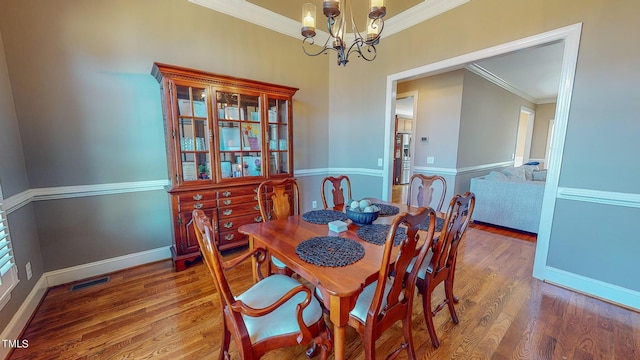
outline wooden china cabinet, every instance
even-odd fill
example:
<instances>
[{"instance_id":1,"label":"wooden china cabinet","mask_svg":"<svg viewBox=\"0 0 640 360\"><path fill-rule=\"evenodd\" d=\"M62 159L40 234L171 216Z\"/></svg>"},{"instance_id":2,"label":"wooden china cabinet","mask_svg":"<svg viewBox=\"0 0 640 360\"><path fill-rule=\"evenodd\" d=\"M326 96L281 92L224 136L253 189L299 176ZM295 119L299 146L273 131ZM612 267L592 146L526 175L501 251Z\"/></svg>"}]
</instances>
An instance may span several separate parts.
<instances>
[{"instance_id":1,"label":"wooden china cabinet","mask_svg":"<svg viewBox=\"0 0 640 360\"><path fill-rule=\"evenodd\" d=\"M298 89L290 87L243 79L158 63L153 63L152 74L159 82L161 89L169 181L167 189L170 198L174 243L171 249L176 272L182 270L201 255L192 225L191 213L195 209L202 209L212 221L217 245L222 250L248 245L248 238L236 231L240 225L262 221L257 200L257 189L262 180L293 177L292 98Z\"/></svg>"}]
</instances>

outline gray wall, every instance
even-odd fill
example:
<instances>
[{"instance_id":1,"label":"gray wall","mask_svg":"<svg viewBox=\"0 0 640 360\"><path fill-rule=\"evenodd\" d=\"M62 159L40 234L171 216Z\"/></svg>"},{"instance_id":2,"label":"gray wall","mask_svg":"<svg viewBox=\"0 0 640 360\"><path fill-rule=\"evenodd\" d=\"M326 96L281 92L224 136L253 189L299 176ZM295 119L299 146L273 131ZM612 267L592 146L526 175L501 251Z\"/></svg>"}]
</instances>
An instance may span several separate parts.
<instances>
[{"instance_id":1,"label":"gray wall","mask_svg":"<svg viewBox=\"0 0 640 360\"><path fill-rule=\"evenodd\" d=\"M294 102L296 170L326 168L377 169L377 158L383 157L386 76L417 67L580 22L583 28L560 180L561 187L636 194L640 165L636 160L640 127L635 106L639 102L637 60L640 56L640 43L628 39L640 31L637 20L640 4L636 0L612 1L599 0L533 1L488 0L470 2L402 32L382 39L376 61L366 62L354 57L345 68L336 66L334 54L312 58L302 54L299 41L184 1L166 0L59 0L0 1L0 27L16 113L5 107L11 102L6 78L0 83L1 133L9 142L1 144L0 177L7 197L31 188L164 179L166 175L158 87L148 74L153 60L162 62L298 87ZM22 270L25 259L39 259L39 243L48 247L41 257L64 256L47 266L63 267L170 244L166 228L145 217L146 206L134 207L130 222L120 220L118 231L139 235L137 218L154 231L127 239L135 244L117 243L122 249L108 248L117 231L104 224L87 240L87 231L72 222L76 204L86 212L97 210L116 212L114 204L122 195L107 195L88 200L58 200L33 203L10 215L16 256ZM618 242L602 257L602 246L592 246L606 233L610 239L636 239L634 227L611 226L637 217L637 209L572 200L559 200L553 223L548 263L558 269L638 291L640 280L629 277L628 267L640 252L639 241ZM382 179L375 176L363 176L357 195L381 196ZM23 280L5 311L0 314L0 327L33 286ZM303 207L313 198L319 199L319 175L303 178ZM130 196L161 207L167 196L157 191ZM594 273L593 264L601 264L608 271ZM86 253L66 257L80 246ZM63 246L54 252L51 243ZM55 224L62 224L66 229L54 229ZM39 240L30 229L37 227ZM0 62L0 73L7 72Z\"/></svg>"},{"instance_id":2,"label":"gray wall","mask_svg":"<svg viewBox=\"0 0 640 360\"><path fill-rule=\"evenodd\" d=\"M462 100L462 108L460 122L459 144L457 162L458 168L510 161L515 151L516 137L521 106L525 106L529 108L535 108L533 104L518 96L513 94L473 73L465 70Z\"/></svg>"},{"instance_id":3,"label":"gray wall","mask_svg":"<svg viewBox=\"0 0 640 360\"><path fill-rule=\"evenodd\" d=\"M463 70L455 71L410 81L398 82L397 93L402 93L414 91L418 91L418 100L417 113L415 117L415 135L414 166L431 166L443 168L456 168L458 151L458 136L460 128L464 74ZM427 156L434 156L434 163L427 165ZM429 142L418 141L423 137L429 137Z\"/></svg>"},{"instance_id":4,"label":"gray wall","mask_svg":"<svg viewBox=\"0 0 640 360\"><path fill-rule=\"evenodd\" d=\"M7 215L13 247L14 257L18 270L19 283L12 293L12 298L0 312L0 328L4 328L43 273L43 267L40 246L37 236L36 224L33 206L29 204ZM2 39L0 31L0 181L3 197L7 198L29 189L29 184L26 171L21 139L15 110ZM33 276L30 281L26 279L25 264L31 260Z\"/></svg>"},{"instance_id":5,"label":"gray wall","mask_svg":"<svg viewBox=\"0 0 640 360\"><path fill-rule=\"evenodd\" d=\"M555 1L549 0L529 1L486 0L470 2L404 31L381 39L377 59L373 63L351 61L346 70L331 64L330 103L332 120L346 123L347 132L354 134L356 129L368 127L367 137L377 140L383 137L385 103L382 98L385 92L385 76L397 73L566 26L582 22L583 24L565 145L560 174L560 186L579 191L600 190L638 195L637 180L640 175L640 163L636 158L640 145L637 139L640 128L635 104L639 103L637 60L640 56L640 43L627 40L640 31L637 15L640 11L640 2L633 0L617 1L591 0L587 5L580 0ZM628 241L610 250L611 254L603 263L600 247L587 246L584 238L571 230L584 226L582 218L601 205L585 197L572 201L571 211L566 207L558 207L554 213L548 258L558 260L553 265L558 269L572 272L577 278L591 275L593 264L609 267L617 277L594 274L594 279L637 290L640 286L640 279L629 280L623 264L634 260L640 252L640 242ZM638 212L633 206L620 206L616 212L601 211L599 221L588 223L594 231L587 235L593 240L598 232L608 228L609 237L636 239L635 229L615 226L619 216L626 218ZM377 114L363 118L352 116L354 109L360 110L367 99L366 114ZM573 247L581 250L582 258L568 260L572 255L562 250ZM369 154L361 153L363 160L376 155L374 150ZM555 243L566 243L567 247L557 248ZM504 16L504 14L526 14L526 16ZM339 155L334 152L330 152L330 160Z\"/></svg>"},{"instance_id":6,"label":"gray wall","mask_svg":"<svg viewBox=\"0 0 640 360\"><path fill-rule=\"evenodd\" d=\"M159 86L149 73L155 61L301 88L294 98L295 169L327 168L328 106L328 61L326 57L309 58L300 51L300 41L185 1L165 0L65 1L0 1L0 29L3 53L0 64L1 143L0 176L6 197L34 188L52 188L67 186L162 180L167 178ZM50 271L171 245L169 208L166 192L152 191L31 202L10 215L15 254L22 277L25 262L31 260L35 275L31 282L22 279L5 311L0 314L0 328L4 327L44 271ZM319 196L319 186L302 187L303 204ZM312 71L298 65L304 61Z\"/></svg>"}]
</instances>

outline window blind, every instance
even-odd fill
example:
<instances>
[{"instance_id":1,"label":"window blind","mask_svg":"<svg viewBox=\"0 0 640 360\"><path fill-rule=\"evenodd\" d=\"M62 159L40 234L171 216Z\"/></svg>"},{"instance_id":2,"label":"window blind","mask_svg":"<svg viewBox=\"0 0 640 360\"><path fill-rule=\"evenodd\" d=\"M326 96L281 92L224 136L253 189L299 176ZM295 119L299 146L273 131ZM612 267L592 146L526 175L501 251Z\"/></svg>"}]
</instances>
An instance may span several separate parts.
<instances>
[{"instance_id":1,"label":"window blind","mask_svg":"<svg viewBox=\"0 0 640 360\"><path fill-rule=\"evenodd\" d=\"M0 187L0 310L9 301L11 292L18 282L17 270L14 261L9 232L9 228L6 216L6 214L3 209L3 200L2 191Z\"/></svg>"}]
</instances>

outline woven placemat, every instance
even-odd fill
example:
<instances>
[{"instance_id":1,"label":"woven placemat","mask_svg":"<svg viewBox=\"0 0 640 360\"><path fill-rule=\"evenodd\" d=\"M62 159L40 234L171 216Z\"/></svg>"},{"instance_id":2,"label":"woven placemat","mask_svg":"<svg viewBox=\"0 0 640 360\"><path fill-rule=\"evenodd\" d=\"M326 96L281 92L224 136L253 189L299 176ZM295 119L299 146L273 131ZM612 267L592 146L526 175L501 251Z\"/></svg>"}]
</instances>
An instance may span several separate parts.
<instances>
[{"instance_id":1,"label":"woven placemat","mask_svg":"<svg viewBox=\"0 0 640 360\"><path fill-rule=\"evenodd\" d=\"M356 233L358 237L365 241L378 245L382 245L384 244L391 225L379 224L371 224L369 225L361 226ZM396 230L396 235L394 239L394 246L398 245L407 238L406 229L401 227Z\"/></svg>"},{"instance_id":2,"label":"woven placemat","mask_svg":"<svg viewBox=\"0 0 640 360\"><path fill-rule=\"evenodd\" d=\"M436 219L435 232L441 232L444 226L445 220L441 218L437 217ZM429 218L427 218L427 220L419 225L419 229L424 231L428 231L429 223Z\"/></svg>"},{"instance_id":3,"label":"woven placemat","mask_svg":"<svg viewBox=\"0 0 640 360\"><path fill-rule=\"evenodd\" d=\"M302 215L302 219L308 222L316 224L328 224L328 223L336 220L345 221L348 219L345 213L340 211L332 210L328 210L315 210L307 212Z\"/></svg>"},{"instance_id":4,"label":"woven placemat","mask_svg":"<svg viewBox=\"0 0 640 360\"><path fill-rule=\"evenodd\" d=\"M303 260L314 265L330 267L340 267L349 265L358 261L364 256L365 251L363 246L356 241L350 239L333 236L322 236L320 237L314 237L299 243L296 249L297 255Z\"/></svg>"},{"instance_id":5,"label":"woven placemat","mask_svg":"<svg viewBox=\"0 0 640 360\"><path fill-rule=\"evenodd\" d=\"M395 206L392 205L377 203L372 204L375 205L380 208L379 216L391 216L395 215L399 213L399 208Z\"/></svg>"}]
</instances>

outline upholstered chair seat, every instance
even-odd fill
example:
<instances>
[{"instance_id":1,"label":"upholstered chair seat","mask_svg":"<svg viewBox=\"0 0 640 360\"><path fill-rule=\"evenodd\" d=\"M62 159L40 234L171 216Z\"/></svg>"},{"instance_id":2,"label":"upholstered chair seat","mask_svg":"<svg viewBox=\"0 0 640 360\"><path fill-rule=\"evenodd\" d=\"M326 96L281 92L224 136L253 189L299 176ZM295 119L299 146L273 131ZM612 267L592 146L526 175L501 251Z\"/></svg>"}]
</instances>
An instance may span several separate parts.
<instances>
[{"instance_id":1,"label":"upholstered chair seat","mask_svg":"<svg viewBox=\"0 0 640 360\"><path fill-rule=\"evenodd\" d=\"M254 317L243 315L244 322L248 333L252 343L256 343L270 337L279 336L285 334L299 333L300 329L295 317L291 315L296 313L296 306L305 299L305 293L299 293L272 312L266 315L258 317ZM235 298L246 305L253 308L265 308L271 305L281 298L285 294L301 284L287 275L274 274L261 280L245 292ZM306 325L310 326L318 322L323 315L321 306L317 300L312 297L311 302L303 311L303 319Z\"/></svg>"}]
</instances>

